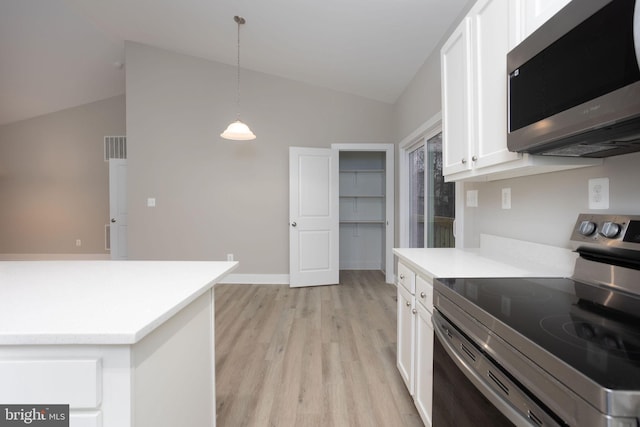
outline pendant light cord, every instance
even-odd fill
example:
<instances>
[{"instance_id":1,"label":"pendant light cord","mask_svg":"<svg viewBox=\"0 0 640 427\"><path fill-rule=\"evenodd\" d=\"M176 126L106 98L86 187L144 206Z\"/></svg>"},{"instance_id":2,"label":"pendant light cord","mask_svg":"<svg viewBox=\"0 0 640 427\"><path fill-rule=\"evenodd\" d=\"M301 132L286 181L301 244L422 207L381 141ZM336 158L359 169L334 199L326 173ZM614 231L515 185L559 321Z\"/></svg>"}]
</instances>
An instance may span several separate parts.
<instances>
[{"instance_id":1,"label":"pendant light cord","mask_svg":"<svg viewBox=\"0 0 640 427\"><path fill-rule=\"evenodd\" d=\"M237 119L240 120L240 28L241 24L245 22L244 18L236 16L234 18L237 23L237 91L236 96L237 94L237 100L236 104L237 108Z\"/></svg>"}]
</instances>

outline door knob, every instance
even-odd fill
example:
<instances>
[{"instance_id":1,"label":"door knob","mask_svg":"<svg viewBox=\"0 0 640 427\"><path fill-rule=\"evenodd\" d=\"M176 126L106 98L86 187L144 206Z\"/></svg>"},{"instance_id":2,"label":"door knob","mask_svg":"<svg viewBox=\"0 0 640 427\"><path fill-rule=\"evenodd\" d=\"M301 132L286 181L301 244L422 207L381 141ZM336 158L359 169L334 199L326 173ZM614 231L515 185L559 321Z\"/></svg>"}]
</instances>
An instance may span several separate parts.
<instances>
[{"instance_id":1,"label":"door knob","mask_svg":"<svg viewBox=\"0 0 640 427\"><path fill-rule=\"evenodd\" d=\"M292 228L293 227L296 227L297 225L297 224L295 221L291 223Z\"/></svg>"},{"instance_id":2,"label":"door knob","mask_svg":"<svg viewBox=\"0 0 640 427\"><path fill-rule=\"evenodd\" d=\"M116 221L116 219L115 218L111 218L111 223L115 223Z\"/></svg>"}]
</instances>

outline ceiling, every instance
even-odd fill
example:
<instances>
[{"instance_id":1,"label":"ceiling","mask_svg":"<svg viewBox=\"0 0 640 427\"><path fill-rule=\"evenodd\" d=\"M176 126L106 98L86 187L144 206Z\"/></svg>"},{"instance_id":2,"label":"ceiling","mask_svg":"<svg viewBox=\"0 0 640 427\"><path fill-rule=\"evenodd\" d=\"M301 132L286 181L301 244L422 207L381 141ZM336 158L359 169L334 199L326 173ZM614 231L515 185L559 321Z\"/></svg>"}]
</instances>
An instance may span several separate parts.
<instances>
[{"instance_id":1,"label":"ceiling","mask_svg":"<svg viewBox=\"0 0 640 427\"><path fill-rule=\"evenodd\" d=\"M390 103L394 103L469 0L179 0L1 0L0 8L0 125L111 97L125 92L124 40L129 40L228 64L236 64L236 25L232 16L241 15L248 21L241 29L241 67Z\"/></svg>"}]
</instances>

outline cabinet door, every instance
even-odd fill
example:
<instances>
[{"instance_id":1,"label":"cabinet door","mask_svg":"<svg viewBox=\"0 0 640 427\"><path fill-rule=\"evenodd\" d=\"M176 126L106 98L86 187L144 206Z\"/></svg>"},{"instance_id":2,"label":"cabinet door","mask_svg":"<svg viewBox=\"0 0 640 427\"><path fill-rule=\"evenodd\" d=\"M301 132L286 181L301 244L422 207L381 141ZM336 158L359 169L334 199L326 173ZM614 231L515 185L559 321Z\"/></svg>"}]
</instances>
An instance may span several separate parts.
<instances>
[{"instance_id":1,"label":"cabinet door","mask_svg":"<svg viewBox=\"0 0 640 427\"><path fill-rule=\"evenodd\" d=\"M469 170L471 166L470 156L471 130L471 112L472 107L470 87L471 70L470 29L471 22L469 18L465 18L453 33L442 48L441 53L442 99L443 151L443 175L448 175L459 172Z\"/></svg>"},{"instance_id":2,"label":"cabinet door","mask_svg":"<svg viewBox=\"0 0 640 427\"><path fill-rule=\"evenodd\" d=\"M415 389L414 402L419 413L425 425L430 427L432 424L432 407L433 385L433 357L434 331L430 311L429 313L423 305L417 303L415 358Z\"/></svg>"},{"instance_id":3,"label":"cabinet door","mask_svg":"<svg viewBox=\"0 0 640 427\"><path fill-rule=\"evenodd\" d=\"M570 0L525 0L524 19L524 36L525 38L532 33L570 2Z\"/></svg>"},{"instance_id":4,"label":"cabinet door","mask_svg":"<svg viewBox=\"0 0 640 427\"><path fill-rule=\"evenodd\" d=\"M506 138L507 130L507 91L506 58L510 45L510 7L515 7L517 3L512 0L480 0L470 12L473 32L472 36L474 65L473 82L475 124L475 145L472 150L473 167L478 168L499 164L519 159L521 154L508 151Z\"/></svg>"},{"instance_id":5,"label":"cabinet door","mask_svg":"<svg viewBox=\"0 0 640 427\"><path fill-rule=\"evenodd\" d=\"M413 296L406 291L403 287L398 286L397 291L397 366L404 381L411 395L414 395L414 359L415 315L413 312L415 308L415 304Z\"/></svg>"}]
</instances>

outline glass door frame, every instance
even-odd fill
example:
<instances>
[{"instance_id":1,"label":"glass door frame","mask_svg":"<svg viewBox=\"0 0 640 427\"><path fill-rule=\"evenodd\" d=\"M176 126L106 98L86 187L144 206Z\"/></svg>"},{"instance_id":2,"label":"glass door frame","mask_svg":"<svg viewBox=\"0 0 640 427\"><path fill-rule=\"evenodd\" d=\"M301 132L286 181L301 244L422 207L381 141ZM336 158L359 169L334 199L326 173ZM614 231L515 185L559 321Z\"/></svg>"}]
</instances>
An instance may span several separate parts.
<instances>
[{"instance_id":1,"label":"glass door frame","mask_svg":"<svg viewBox=\"0 0 640 427\"><path fill-rule=\"evenodd\" d=\"M440 111L399 143L398 194L398 247L403 248L408 248L410 244L410 171L409 153L422 144L426 145L428 140L433 137L442 132L442 117ZM459 195L463 194L463 184L456 181L456 217L454 224L455 246L458 248L464 247L463 238L463 233L460 228L462 223L462 212ZM425 180L429 174L425 172ZM425 243L429 237L425 235ZM427 226L424 233L428 233ZM425 186L429 183L425 182Z\"/></svg>"}]
</instances>

